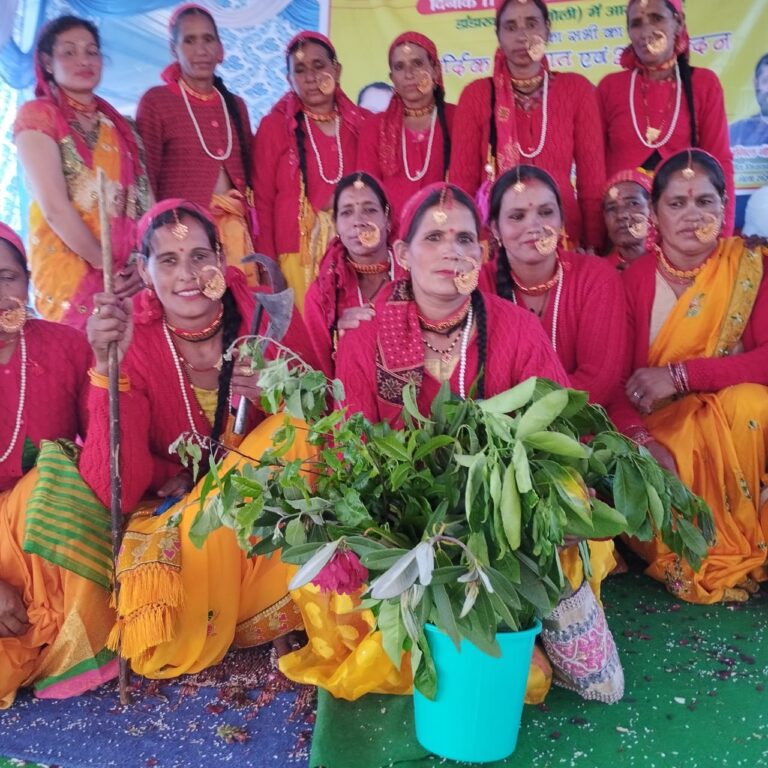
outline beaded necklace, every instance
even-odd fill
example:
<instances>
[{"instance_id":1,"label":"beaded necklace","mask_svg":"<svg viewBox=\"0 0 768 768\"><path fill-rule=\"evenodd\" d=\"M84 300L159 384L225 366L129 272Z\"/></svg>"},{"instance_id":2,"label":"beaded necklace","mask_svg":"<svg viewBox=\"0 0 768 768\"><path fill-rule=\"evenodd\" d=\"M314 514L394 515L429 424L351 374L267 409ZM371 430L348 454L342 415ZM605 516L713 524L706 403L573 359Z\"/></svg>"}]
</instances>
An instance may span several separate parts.
<instances>
[{"instance_id":1,"label":"beaded necklace","mask_svg":"<svg viewBox=\"0 0 768 768\"><path fill-rule=\"evenodd\" d=\"M357 287L358 300L360 308L372 304L373 300L387 282L383 281L366 303L364 300L358 280ZM378 265L360 265L350 259L350 263L355 271L361 274L381 274L386 271L387 265L381 264L385 270L378 270L372 273L359 270L358 267L367 266L380 266ZM389 252L389 282L394 281L394 260Z\"/></svg>"},{"instance_id":2,"label":"beaded necklace","mask_svg":"<svg viewBox=\"0 0 768 768\"><path fill-rule=\"evenodd\" d=\"M635 92L638 70L634 69L631 76L629 98L630 111L634 130L638 138L644 146L650 149L657 149L665 145L671 137L676 127L678 120L681 106L682 88L680 70L679 66L675 60L676 94L675 105L671 121L665 136L659 140L655 141L659 134L658 129L652 129L649 123L646 132L646 136L642 135L638 125L635 107ZM657 134L651 139L654 131ZM648 121L648 116L646 113L646 121Z\"/></svg>"},{"instance_id":3,"label":"beaded necklace","mask_svg":"<svg viewBox=\"0 0 768 768\"><path fill-rule=\"evenodd\" d=\"M548 103L549 75L548 71L545 71L543 77L542 119L542 124L539 143L536 148L529 153L524 150L518 141L516 142L518 150L523 157L530 159L537 157L542 151L546 141L548 125Z\"/></svg>"},{"instance_id":4,"label":"beaded necklace","mask_svg":"<svg viewBox=\"0 0 768 768\"><path fill-rule=\"evenodd\" d=\"M27 351L24 330L22 327L19 336L20 353L21 363L19 400L14 427L10 443L7 449L0 458L0 464L6 461L12 453L16 445L20 433L26 397L27 375Z\"/></svg>"},{"instance_id":5,"label":"beaded necklace","mask_svg":"<svg viewBox=\"0 0 768 768\"><path fill-rule=\"evenodd\" d=\"M557 335L559 311L562 289L564 281L564 276L562 263L559 263L557 277L557 287L555 295L553 310L553 317L551 335L551 343L554 351L557 351ZM512 300L515 305L519 305L517 299L513 291L512 296ZM517 284L518 289L521 287Z\"/></svg>"},{"instance_id":6,"label":"beaded necklace","mask_svg":"<svg viewBox=\"0 0 768 768\"><path fill-rule=\"evenodd\" d=\"M233 133L229 113L223 96L218 89L214 89L220 100L224 114L227 138L227 148L222 154L216 155L209 150L203 136L199 125L190 104L186 88L182 86L180 91L188 113L192 122L200 144L205 154L214 160L221 161L227 160L231 154L233 146ZM179 82L183 82L182 78Z\"/></svg>"},{"instance_id":7,"label":"beaded necklace","mask_svg":"<svg viewBox=\"0 0 768 768\"><path fill-rule=\"evenodd\" d=\"M221 328L223 321L223 305L220 305L217 314L209 324L200 330L192 331L176 327L172 325L165 319L165 325L174 335L183 340L195 343L206 341L216 335Z\"/></svg>"},{"instance_id":8,"label":"beaded necklace","mask_svg":"<svg viewBox=\"0 0 768 768\"><path fill-rule=\"evenodd\" d=\"M314 112L306 108L303 109L305 115L306 115L312 120L320 123L331 122L335 120L338 114L336 110L323 114Z\"/></svg>"},{"instance_id":9,"label":"beaded necklace","mask_svg":"<svg viewBox=\"0 0 768 768\"><path fill-rule=\"evenodd\" d=\"M341 122L341 117L338 113L335 118L335 135L338 161L338 173L334 179L329 179L325 174L318 148L315 141L311 125L306 113L304 111L303 116L310 142L321 178L325 183L335 185L340 181L344 173L344 159L340 136Z\"/></svg>"},{"instance_id":10,"label":"beaded necklace","mask_svg":"<svg viewBox=\"0 0 768 768\"><path fill-rule=\"evenodd\" d=\"M406 117L422 117L436 111L436 107L434 103L427 106L419 108L414 108L404 107L404 113Z\"/></svg>"}]
</instances>

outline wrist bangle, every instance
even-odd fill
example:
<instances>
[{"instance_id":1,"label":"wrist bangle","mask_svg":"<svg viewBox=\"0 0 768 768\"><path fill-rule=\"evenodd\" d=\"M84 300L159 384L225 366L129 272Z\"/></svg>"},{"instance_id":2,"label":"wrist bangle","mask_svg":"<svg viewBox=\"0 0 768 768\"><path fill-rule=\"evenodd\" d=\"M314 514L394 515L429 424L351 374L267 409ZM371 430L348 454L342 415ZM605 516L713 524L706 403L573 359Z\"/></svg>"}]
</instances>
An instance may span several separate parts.
<instances>
[{"instance_id":1,"label":"wrist bangle","mask_svg":"<svg viewBox=\"0 0 768 768\"><path fill-rule=\"evenodd\" d=\"M682 395L686 394L690 391L686 363L684 362L680 362L674 363L670 362L667 366L673 385L677 394Z\"/></svg>"},{"instance_id":2,"label":"wrist bangle","mask_svg":"<svg viewBox=\"0 0 768 768\"><path fill-rule=\"evenodd\" d=\"M109 377L98 373L94 368L90 368L88 372L91 385L100 388L105 389L109 388ZM130 381L127 375L121 374L119 378L118 389L119 392L126 392L130 390Z\"/></svg>"}]
</instances>

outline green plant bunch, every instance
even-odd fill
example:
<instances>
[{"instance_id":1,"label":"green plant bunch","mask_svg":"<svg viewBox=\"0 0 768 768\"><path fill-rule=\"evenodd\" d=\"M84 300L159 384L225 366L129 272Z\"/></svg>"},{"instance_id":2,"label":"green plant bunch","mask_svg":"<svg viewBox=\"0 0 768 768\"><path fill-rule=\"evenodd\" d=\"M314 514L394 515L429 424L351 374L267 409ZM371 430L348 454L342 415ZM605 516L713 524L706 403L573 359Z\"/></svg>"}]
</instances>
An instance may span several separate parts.
<instances>
[{"instance_id":1,"label":"green plant bunch","mask_svg":"<svg viewBox=\"0 0 768 768\"><path fill-rule=\"evenodd\" d=\"M431 621L458 645L463 637L491 655L499 655L496 631L525 629L554 608L566 587L558 549L575 536L588 569L588 539L610 538L624 533L646 540L657 536L696 570L714 537L713 516L704 502L658 465L648 451L616 432L602 409L588 403L586 393L562 387L548 380L532 378L487 400L457 399L444 384L426 416L419 412L413 385L404 389L404 428L369 422L362 414L326 407L329 399L341 400L341 386L286 355L267 362L256 348L253 353L264 410L288 414L271 450L223 473L215 461L204 480L200 511L190 534L197 543L222 524L233 528L242 547L251 555L279 552L284 561L300 566L290 586L294 589L318 579L340 553L355 553L369 574L360 608L372 610L387 654L398 668L409 651L415 686L428 697L435 696L436 676L423 627ZM316 453L302 460L284 460L300 428ZM195 462L200 457L187 443L180 451Z\"/></svg>"}]
</instances>

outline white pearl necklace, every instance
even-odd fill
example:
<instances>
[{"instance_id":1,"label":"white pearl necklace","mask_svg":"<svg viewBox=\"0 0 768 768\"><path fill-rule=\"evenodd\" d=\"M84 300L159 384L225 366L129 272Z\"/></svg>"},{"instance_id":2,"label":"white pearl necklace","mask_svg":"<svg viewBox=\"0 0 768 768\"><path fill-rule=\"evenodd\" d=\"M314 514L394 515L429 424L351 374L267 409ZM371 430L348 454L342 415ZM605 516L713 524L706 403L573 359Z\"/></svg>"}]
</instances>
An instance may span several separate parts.
<instances>
[{"instance_id":1,"label":"white pearl necklace","mask_svg":"<svg viewBox=\"0 0 768 768\"><path fill-rule=\"evenodd\" d=\"M23 414L26 396L27 374L27 352L24 331L22 326L19 339L21 363L19 402L17 410L14 428L9 446L0 458L0 464L6 461L12 453L16 445L20 432L23 419Z\"/></svg>"},{"instance_id":2,"label":"white pearl necklace","mask_svg":"<svg viewBox=\"0 0 768 768\"><path fill-rule=\"evenodd\" d=\"M537 157L543 149L546 141L548 126L548 101L549 73L545 70L544 74L542 108L542 124L539 143L535 149L530 153L524 151L518 140L516 143L519 152L524 158L531 159Z\"/></svg>"},{"instance_id":3,"label":"white pearl necklace","mask_svg":"<svg viewBox=\"0 0 768 768\"><path fill-rule=\"evenodd\" d=\"M233 146L233 134L228 110L223 96L219 90L214 88L219 97L224 114L227 136L227 148L223 154L219 155L215 155L208 149L196 118L192 110L185 88L180 85L181 94L194 127L200 144L204 152L211 158L218 161L222 161L226 160L230 157Z\"/></svg>"},{"instance_id":4,"label":"white pearl necklace","mask_svg":"<svg viewBox=\"0 0 768 768\"><path fill-rule=\"evenodd\" d=\"M181 362L177 351L173 343L166 323L164 321L163 326L163 330L167 344L172 356L176 370L180 389L183 399L186 413L192 434L200 442L202 439L196 428L193 416L192 410L187 391L187 383L183 373Z\"/></svg>"},{"instance_id":5,"label":"white pearl necklace","mask_svg":"<svg viewBox=\"0 0 768 768\"><path fill-rule=\"evenodd\" d=\"M390 282L394 282L394 260L391 252L388 252L390 266L389 271L389 278ZM359 282L358 280L357 286L357 290L359 305L361 308L367 306L365 305L369 302L365 302L362 293Z\"/></svg>"},{"instance_id":6,"label":"white pearl necklace","mask_svg":"<svg viewBox=\"0 0 768 768\"><path fill-rule=\"evenodd\" d=\"M559 311L562 288L564 281L564 274L561 262L558 267L558 281L555 296L553 310L553 318L551 334L551 343L554 351L557 352L557 335ZM512 300L515 305L519 305L513 290L512 296Z\"/></svg>"},{"instance_id":7,"label":"white pearl necklace","mask_svg":"<svg viewBox=\"0 0 768 768\"><path fill-rule=\"evenodd\" d=\"M414 174L411 173L408 162L407 153L406 129L404 121L401 130L401 148L404 168L406 176L410 182L417 182L424 178L427 172L430 163L437 120L437 107L435 106L432 113L431 122L425 161L423 167Z\"/></svg>"},{"instance_id":8,"label":"white pearl necklace","mask_svg":"<svg viewBox=\"0 0 768 768\"><path fill-rule=\"evenodd\" d=\"M462 399L466 399L466 389L465 385L466 367L467 350L472 327L473 317L473 307L470 306L468 313L466 322L462 337L460 349L459 374L459 395Z\"/></svg>"},{"instance_id":9,"label":"white pearl necklace","mask_svg":"<svg viewBox=\"0 0 768 768\"><path fill-rule=\"evenodd\" d=\"M671 137L676 127L680 112L682 91L681 78L678 62L675 65L676 87L676 98L674 110L670 125L665 136L657 142L648 141L642 134L638 125L635 107L635 95L636 81L638 74L638 69L633 69L631 77L629 99L630 111L634 130L638 138L643 145L650 149L657 149L665 145Z\"/></svg>"},{"instance_id":10,"label":"white pearl necklace","mask_svg":"<svg viewBox=\"0 0 768 768\"><path fill-rule=\"evenodd\" d=\"M344 170L344 161L340 135L341 125L341 117L338 113L335 120L335 134L338 162L338 173L334 179L329 179L325 174L318 149L314 137L310 121L307 117L306 113L303 113L304 120L310 142L316 161L320 176L325 183L333 185L337 184L343 176Z\"/></svg>"}]
</instances>

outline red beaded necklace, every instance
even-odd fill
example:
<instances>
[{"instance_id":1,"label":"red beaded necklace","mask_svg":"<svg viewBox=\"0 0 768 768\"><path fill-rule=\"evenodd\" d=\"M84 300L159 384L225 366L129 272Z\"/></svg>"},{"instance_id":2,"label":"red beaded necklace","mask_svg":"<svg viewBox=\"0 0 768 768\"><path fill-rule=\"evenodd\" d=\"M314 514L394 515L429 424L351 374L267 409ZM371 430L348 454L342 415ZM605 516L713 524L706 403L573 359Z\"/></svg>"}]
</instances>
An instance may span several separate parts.
<instances>
[{"instance_id":1,"label":"red beaded necklace","mask_svg":"<svg viewBox=\"0 0 768 768\"><path fill-rule=\"evenodd\" d=\"M525 286L515 273L510 269L511 275L517 289L523 294L527 296L539 296L551 290L559 281L561 273L560 266L560 260L557 259L554 275L548 281L532 286Z\"/></svg>"},{"instance_id":2,"label":"red beaded necklace","mask_svg":"<svg viewBox=\"0 0 768 768\"><path fill-rule=\"evenodd\" d=\"M428 331L442 335L448 335L460 325L466 318L468 314L471 301L468 299L460 309L452 315L440 321L432 321L425 317L419 312L418 315L419 322L422 329Z\"/></svg>"},{"instance_id":3,"label":"red beaded necklace","mask_svg":"<svg viewBox=\"0 0 768 768\"><path fill-rule=\"evenodd\" d=\"M348 258L348 262L353 270L354 271L359 274L366 275L375 275L385 273L389 268L389 262L378 262L370 264L362 264Z\"/></svg>"},{"instance_id":4,"label":"red beaded necklace","mask_svg":"<svg viewBox=\"0 0 768 768\"><path fill-rule=\"evenodd\" d=\"M183 340L195 343L205 341L216 335L221 330L223 319L223 305L220 305L216 317L208 325L201 329L192 331L175 327L169 323L166 318L165 323L167 327L174 335Z\"/></svg>"}]
</instances>

